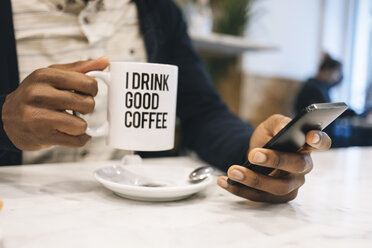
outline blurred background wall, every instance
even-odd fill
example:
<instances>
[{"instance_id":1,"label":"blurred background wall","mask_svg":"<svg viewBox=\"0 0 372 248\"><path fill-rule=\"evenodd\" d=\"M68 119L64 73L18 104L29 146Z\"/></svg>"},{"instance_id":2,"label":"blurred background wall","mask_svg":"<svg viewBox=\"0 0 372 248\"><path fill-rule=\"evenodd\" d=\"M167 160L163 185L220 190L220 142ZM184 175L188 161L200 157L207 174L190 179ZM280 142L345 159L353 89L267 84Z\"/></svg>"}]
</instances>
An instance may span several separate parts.
<instances>
[{"instance_id":1,"label":"blurred background wall","mask_svg":"<svg viewBox=\"0 0 372 248\"><path fill-rule=\"evenodd\" d=\"M268 43L274 43L279 49L274 52L250 53L245 54L244 59L244 68L246 72L259 75L281 77L302 80L315 72L321 50L320 37L321 33L322 11L322 0L257 0L254 5L254 18L247 28L246 37L257 42Z\"/></svg>"},{"instance_id":2,"label":"blurred background wall","mask_svg":"<svg viewBox=\"0 0 372 248\"><path fill-rule=\"evenodd\" d=\"M344 82L332 91L332 97L334 101L346 101L350 107L360 112L371 105L369 98L372 79L371 75L372 45L372 1L368 0L306 0L302 1L290 0L265 0L256 2L254 6L259 16L249 25L246 35L251 39L260 42L265 42L269 41L275 43L279 48L278 52L268 53L246 54L244 58L244 69L246 73L268 77L276 77L302 81L316 73L319 61L323 53L327 52L337 59L342 61L344 65ZM246 103L245 113L249 107Z\"/></svg>"},{"instance_id":3,"label":"blurred background wall","mask_svg":"<svg viewBox=\"0 0 372 248\"><path fill-rule=\"evenodd\" d=\"M253 12L255 16L247 28L246 37L259 43L271 43L278 47L278 50L265 52L251 53L244 54L243 64L246 77L244 84L240 115L254 124L258 124L272 114L279 113L287 115L292 115L292 101L300 86L299 83L316 72L318 62L321 55L321 44L322 0L307 0L303 1L291 0L259 0L255 2Z\"/></svg>"},{"instance_id":4,"label":"blurred background wall","mask_svg":"<svg viewBox=\"0 0 372 248\"><path fill-rule=\"evenodd\" d=\"M249 17L244 32L236 35L262 49L247 49L240 53L233 55L237 58L225 75L215 80L216 86L232 110L244 119L252 123L257 124L273 113L292 115L292 101L302 82L316 73L322 55L326 52L344 63L344 79L341 85L332 90L332 97L334 101L344 101L357 111L361 112L372 103L372 73L369 69L372 65L372 0L364 0L250 0L247 11ZM186 0L180 1L183 7L188 3L215 6L215 2L224 0ZM199 51L203 58L207 57L203 51ZM188 15L189 22L195 20ZM266 47L275 47L275 49L263 49ZM204 35L208 37L208 32L204 31ZM212 29L212 33L219 32Z\"/></svg>"}]
</instances>

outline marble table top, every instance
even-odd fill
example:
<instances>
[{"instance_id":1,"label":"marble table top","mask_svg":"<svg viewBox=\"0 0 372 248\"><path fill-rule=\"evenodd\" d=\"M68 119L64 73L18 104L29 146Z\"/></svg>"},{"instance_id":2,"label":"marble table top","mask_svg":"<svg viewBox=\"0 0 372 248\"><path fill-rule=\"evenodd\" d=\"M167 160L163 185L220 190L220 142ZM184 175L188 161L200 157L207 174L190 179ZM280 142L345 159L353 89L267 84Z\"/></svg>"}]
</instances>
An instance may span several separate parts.
<instances>
[{"instance_id":1,"label":"marble table top","mask_svg":"<svg viewBox=\"0 0 372 248\"><path fill-rule=\"evenodd\" d=\"M99 184L93 177L93 170L118 162L106 162L0 167L0 199L5 203L0 214L0 227L2 231L1 248L44 247L179 247L340 247L372 247L372 148L350 148L314 153L315 168L307 178L307 182L300 191L298 197L290 203L275 205L251 202L232 195L213 184L208 189L182 201L163 203L154 203L134 201L120 198ZM164 163L175 164L185 163L198 167L200 162L190 158L145 159L145 163Z\"/></svg>"}]
</instances>

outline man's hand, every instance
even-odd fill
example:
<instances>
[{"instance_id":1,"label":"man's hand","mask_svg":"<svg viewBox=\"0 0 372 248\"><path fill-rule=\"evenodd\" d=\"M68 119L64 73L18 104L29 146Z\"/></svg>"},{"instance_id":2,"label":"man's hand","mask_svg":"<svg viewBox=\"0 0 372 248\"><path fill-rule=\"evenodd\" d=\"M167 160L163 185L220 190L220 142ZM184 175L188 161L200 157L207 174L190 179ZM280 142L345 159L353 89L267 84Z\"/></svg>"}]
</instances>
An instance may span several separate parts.
<instances>
[{"instance_id":1,"label":"man's hand","mask_svg":"<svg viewBox=\"0 0 372 248\"><path fill-rule=\"evenodd\" d=\"M109 62L107 58L103 57L95 60L84 61L68 64L54 65L47 68L38 69L29 75L20 85L16 90L7 96L3 106L2 119L5 132L16 147L22 150L36 150L49 147L55 145L60 145L70 147L79 147L84 145L91 138L85 134L87 123L82 119L67 113L66 110L72 110L84 114L92 112L95 106L94 97L97 93L97 83L95 79L84 74L89 71L96 70L103 70L108 66Z\"/></svg>"},{"instance_id":2,"label":"man's hand","mask_svg":"<svg viewBox=\"0 0 372 248\"><path fill-rule=\"evenodd\" d=\"M236 165L230 167L228 171L228 177L235 181L239 182L244 185L229 185L227 182L227 177L219 177L218 184L223 188L234 194L253 201L280 203L292 200L297 196L298 190L305 182L305 175L311 171L313 167L312 160L310 156L311 151L316 150L327 150L331 145L331 140L326 133L319 131L311 131L306 134L306 144L298 153L285 153L261 148L291 120L289 118L279 115L274 115L269 118L258 126L252 136L250 143L250 150L248 154L248 159L251 163L262 166L277 169L276 174L268 176L257 173L247 168Z\"/></svg>"}]
</instances>

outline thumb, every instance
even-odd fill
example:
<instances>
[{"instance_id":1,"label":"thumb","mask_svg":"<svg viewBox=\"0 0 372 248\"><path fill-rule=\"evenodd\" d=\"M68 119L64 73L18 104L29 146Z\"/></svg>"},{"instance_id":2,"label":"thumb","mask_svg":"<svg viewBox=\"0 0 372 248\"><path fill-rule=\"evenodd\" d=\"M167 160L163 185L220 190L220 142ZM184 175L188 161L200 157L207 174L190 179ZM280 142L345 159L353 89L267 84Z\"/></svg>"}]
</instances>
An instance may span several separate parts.
<instances>
[{"instance_id":1,"label":"thumb","mask_svg":"<svg viewBox=\"0 0 372 248\"><path fill-rule=\"evenodd\" d=\"M109 65L109 61L107 57L103 56L96 59L88 60L84 61L80 61L72 63L64 64L57 64L49 66L51 68L73 71L82 73L86 73L90 71L99 70L103 70Z\"/></svg>"}]
</instances>

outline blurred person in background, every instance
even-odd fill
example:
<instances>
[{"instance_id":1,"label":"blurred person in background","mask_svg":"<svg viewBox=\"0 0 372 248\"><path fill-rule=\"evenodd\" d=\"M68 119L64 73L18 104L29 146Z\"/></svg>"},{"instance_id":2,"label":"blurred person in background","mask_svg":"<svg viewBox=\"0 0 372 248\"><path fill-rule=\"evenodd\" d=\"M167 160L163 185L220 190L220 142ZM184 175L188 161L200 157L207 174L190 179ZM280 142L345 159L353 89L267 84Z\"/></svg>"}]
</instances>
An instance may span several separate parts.
<instances>
[{"instance_id":1,"label":"blurred person in background","mask_svg":"<svg viewBox=\"0 0 372 248\"><path fill-rule=\"evenodd\" d=\"M329 54L325 54L315 77L310 78L305 82L303 84L295 100L294 109L297 114L305 107L311 104L316 103L328 103L332 102L330 95L330 89L334 87L339 85L343 80L343 76L342 63L332 58ZM355 112L349 109L342 116L356 116Z\"/></svg>"},{"instance_id":2,"label":"blurred person in background","mask_svg":"<svg viewBox=\"0 0 372 248\"><path fill-rule=\"evenodd\" d=\"M229 185L226 177L219 177L218 184L223 188L234 194L254 201L285 202L295 198L300 187L304 184L305 176L312 168L311 151L328 149L331 141L325 132L311 131L306 136L307 145L298 153L283 153L260 148L289 122L289 118L279 115L274 115L262 123L255 129L232 114L218 95L187 33L187 29L180 10L172 1L167 0L0 0L0 31L2 35L0 42L1 55L0 68L1 81L0 88L0 165L34 163L84 161L96 161L121 158L122 152L105 146L104 138L96 137L92 138L85 134L86 122L78 117L70 114L65 110L72 110L85 114L94 110L104 116L106 110L100 99L107 97L98 90L96 80L84 74L89 71L105 69L109 64L109 60L134 61L173 64L179 66L179 75L177 105L177 114L182 124L183 135L187 148L195 151L202 159L228 173L230 178L245 185ZM286 172L280 178L261 175L239 165L248 160L256 164L281 170Z\"/></svg>"},{"instance_id":3,"label":"blurred person in background","mask_svg":"<svg viewBox=\"0 0 372 248\"><path fill-rule=\"evenodd\" d=\"M332 58L329 54L325 54L315 77L311 78L304 82L295 99L293 108L296 114L300 112L304 108L314 103L327 103L332 102L330 95L330 90L334 87L340 85L343 79L343 74L342 63ZM350 121L352 117L360 117L364 118L368 111L360 115L356 114L356 112L349 108L340 116L338 120L325 129L332 139L332 147L344 147L368 144L372 145L372 141L364 140L363 137L356 138L361 131L365 131L351 126ZM353 138L353 132L355 133Z\"/></svg>"}]
</instances>

